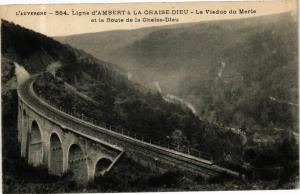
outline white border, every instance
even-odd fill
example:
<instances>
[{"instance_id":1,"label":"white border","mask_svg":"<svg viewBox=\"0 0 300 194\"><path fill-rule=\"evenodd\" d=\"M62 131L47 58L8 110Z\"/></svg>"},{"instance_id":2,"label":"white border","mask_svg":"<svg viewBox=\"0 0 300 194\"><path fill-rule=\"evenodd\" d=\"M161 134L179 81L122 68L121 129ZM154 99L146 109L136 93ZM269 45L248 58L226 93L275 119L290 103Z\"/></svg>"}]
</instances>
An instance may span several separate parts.
<instances>
[{"instance_id":1,"label":"white border","mask_svg":"<svg viewBox=\"0 0 300 194\"><path fill-rule=\"evenodd\" d=\"M281 1L279 0L0 0L0 5L11 4L47 4L70 3L119 3L142 2L198 2L196 1L205 2L224 2L228 1L235 2L240 2L244 1L244 2L267 1ZM253 191L254 190L248 191L203 191L189 192L187 193L194 194L217 194L221 192L222 194L233 193L242 194L240 193L259 194L286 194L286 193L291 194L299 193L300 182L298 188L294 190L263 190ZM0 162L1 160L0 169L0 193L2 193L2 119L1 121L2 115L2 110L0 113L0 128L1 128L0 132L1 136L0 141ZM298 78L299 76L298 82L298 88L300 86L300 70L299 66L300 56L300 47L299 40L300 30L298 29ZM163 192L163 194L182 194L187 192ZM299 28L300 13L298 13L298 28ZM156 194L161 192L149 192L146 194ZM299 118L300 123L300 106L299 108L298 114ZM1 95L0 97L0 108L1 106ZM299 88L298 89L300 99L300 92ZM298 10L299 8L299 0L298 0ZM1 81L0 83L0 90L1 88ZM1 57L1 51L0 53L0 59ZM1 38L0 41L1 44ZM300 151L300 146L299 149Z\"/></svg>"}]
</instances>

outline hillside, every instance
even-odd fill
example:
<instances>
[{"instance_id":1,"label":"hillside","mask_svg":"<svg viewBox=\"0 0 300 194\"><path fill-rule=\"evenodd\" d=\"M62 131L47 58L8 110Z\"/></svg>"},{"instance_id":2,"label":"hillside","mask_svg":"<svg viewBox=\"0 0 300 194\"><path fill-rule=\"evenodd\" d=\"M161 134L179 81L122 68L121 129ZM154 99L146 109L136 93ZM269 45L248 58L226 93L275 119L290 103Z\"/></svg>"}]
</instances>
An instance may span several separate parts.
<instances>
[{"instance_id":1,"label":"hillside","mask_svg":"<svg viewBox=\"0 0 300 194\"><path fill-rule=\"evenodd\" d=\"M222 153L226 153L237 159L241 153L240 146L241 141L238 136L219 129L219 127L202 121L188 109L175 103L169 103L156 91L148 89L127 79L128 77L108 63L97 59L82 51L60 43L51 38L6 21L2 21L1 31L2 41L2 90L3 123L4 161L4 181L5 189L15 191L23 190L15 184L26 179L25 175L20 176L19 172L27 173L33 171L32 177L25 181L27 186L23 189L26 191L31 182L39 182L36 176L42 176L41 181L46 181L49 185L48 191L52 191L51 182L57 180L46 175L44 169L33 170L25 164L19 155L19 146L17 142L17 99L16 90L17 86L15 73L22 65L31 74L41 73L34 87L37 93L43 96L58 106L81 113L102 123L128 129L146 136L163 139L167 136L171 136L170 143L179 151L189 146L209 152L216 158L216 162L222 162L223 158L217 157ZM15 167L21 168L16 172ZM34 186L35 190L41 188Z\"/></svg>"},{"instance_id":2,"label":"hillside","mask_svg":"<svg viewBox=\"0 0 300 194\"><path fill-rule=\"evenodd\" d=\"M232 146L232 142L222 143L215 140L211 142L201 141L205 136L209 136L216 134L223 136L226 131L220 130L216 130L220 127L202 121L187 108L171 102L163 98L159 92L145 88L145 87L129 80L126 75L119 71L110 64L95 58L88 54L82 51L60 43L50 38L13 24L4 21L2 25L2 33L5 38L2 42L3 56L23 66L32 74L39 72L44 72L35 85L37 92L46 97L58 106L78 112L108 125L112 125L125 128L142 134L167 141L166 136L172 137L173 133L177 131L181 131L184 140L181 146L191 146L216 155L224 152L229 153ZM49 72L45 71L57 66L55 76ZM239 137L232 136L233 142L240 143ZM208 147L214 142L218 145L213 148ZM226 143L228 147L221 145Z\"/></svg>"},{"instance_id":3,"label":"hillside","mask_svg":"<svg viewBox=\"0 0 300 194\"><path fill-rule=\"evenodd\" d=\"M28 166L20 156L20 146L17 142L17 111L16 78L14 73L18 65L24 67L30 74L41 73L34 85L34 90L41 96L49 100L55 105L79 113L105 124L121 127L149 136L162 139L168 138L174 149L181 151L189 146L211 154L215 163L230 168L243 171L247 174L252 172L244 169L243 165L246 161L255 172L254 180L276 180L271 184L264 183L258 188L267 188L269 184L274 188L293 188L297 170L297 147L289 135L282 132L280 138L276 139L274 143L258 149L252 143L249 149L243 143L243 138L234 132L218 125L201 120L190 108L179 103L178 97L163 94L166 89L162 85L162 92L144 87L128 78L127 74L109 63L96 58L82 51L67 45L62 44L46 36L6 21L2 21L1 27L2 65L2 107L3 163L3 187L6 193L26 192L49 193L55 192L120 191L144 191L199 190L223 188L228 189L251 188L251 184L258 184L254 181L247 185L241 181L234 182L227 187L220 185L227 181L224 177L216 180L217 184L208 185L199 176L192 180L181 174L170 172L160 175L147 169L132 161L125 155L122 160L108 176L96 178L96 182L92 183L86 187L79 186L69 180L67 175L61 179L48 175L46 170ZM278 167L283 170L281 174L277 172Z\"/></svg>"},{"instance_id":4,"label":"hillside","mask_svg":"<svg viewBox=\"0 0 300 194\"><path fill-rule=\"evenodd\" d=\"M159 29L163 29L165 28L169 29L187 26L190 24L178 24L180 25L175 25L155 27L149 27L140 29L132 30L119 30L100 32L82 34L66 36L62 36L54 37L54 39L59 41L63 43L69 44L77 48L81 49L94 56L100 59L105 60L110 59L113 51L117 49L121 48L136 41L141 39L147 35Z\"/></svg>"},{"instance_id":5,"label":"hillside","mask_svg":"<svg viewBox=\"0 0 300 194\"><path fill-rule=\"evenodd\" d=\"M104 32L91 35L81 35L59 38L59 40L85 50L97 57L102 57L114 64L118 64L132 79L153 88L158 84L164 94L171 94L181 98L192 104L203 119L229 126L253 128L257 129L269 127L283 128L298 131L297 110L298 105L290 107L290 104L298 104L297 65L297 23L294 15L290 13L276 15L256 17L249 19L205 22L174 26L166 26L161 28L133 30L131 35L137 39L125 39L119 43L118 41L106 43L104 39L110 40L123 35L123 31L113 31L111 37L109 32ZM81 37L86 43L95 42L92 44L82 44ZM138 36L134 35L141 32Z\"/></svg>"}]
</instances>

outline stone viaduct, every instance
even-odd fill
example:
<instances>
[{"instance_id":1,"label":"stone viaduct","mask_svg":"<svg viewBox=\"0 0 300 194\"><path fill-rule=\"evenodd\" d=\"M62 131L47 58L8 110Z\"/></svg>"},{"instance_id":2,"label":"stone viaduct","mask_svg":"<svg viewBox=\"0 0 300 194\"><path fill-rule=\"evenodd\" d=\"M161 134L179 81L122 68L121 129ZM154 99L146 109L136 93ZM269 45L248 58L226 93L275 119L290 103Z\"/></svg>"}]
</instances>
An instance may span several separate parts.
<instances>
[{"instance_id":1,"label":"stone viaduct","mask_svg":"<svg viewBox=\"0 0 300 194\"><path fill-rule=\"evenodd\" d=\"M37 166L42 166L47 168L49 173L59 176L68 171L72 172L73 176L76 181L85 182L92 180L96 176L103 175L113 167L121 156L125 153L134 160L141 164L159 172L163 172L176 169L190 173L200 175L207 178L221 174L226 174L232 176L238 176L238 173L215 165L210 161L179 152L143 141L136 138L101 127L68 114L52 106L37 96L33 90L33 84L36 77L32 77L18 87L19 106L18 107L18 140L21 145L21 156L25 158L30 165Z\"/></svg>"}]
</instances>

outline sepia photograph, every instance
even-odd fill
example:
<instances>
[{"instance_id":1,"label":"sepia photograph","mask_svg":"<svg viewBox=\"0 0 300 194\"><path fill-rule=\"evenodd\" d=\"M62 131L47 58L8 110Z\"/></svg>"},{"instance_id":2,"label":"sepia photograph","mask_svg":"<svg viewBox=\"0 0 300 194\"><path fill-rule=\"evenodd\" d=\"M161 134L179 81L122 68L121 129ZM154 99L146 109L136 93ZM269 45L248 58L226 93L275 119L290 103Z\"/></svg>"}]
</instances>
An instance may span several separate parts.
<instances>
[{"instance_id":1,"label":"sepia photograph","mask_svg":"<svg viewBox=\"0 0 300 194\"><path fill-rule=\"evenodd\" d=\"M299 142L298 29L298 0L293 0L245 2L177 2L129 3L0 5L1 31L1 79L2 193L106 193L211 191L299 190Z\"/></svg>"}]
</instances>

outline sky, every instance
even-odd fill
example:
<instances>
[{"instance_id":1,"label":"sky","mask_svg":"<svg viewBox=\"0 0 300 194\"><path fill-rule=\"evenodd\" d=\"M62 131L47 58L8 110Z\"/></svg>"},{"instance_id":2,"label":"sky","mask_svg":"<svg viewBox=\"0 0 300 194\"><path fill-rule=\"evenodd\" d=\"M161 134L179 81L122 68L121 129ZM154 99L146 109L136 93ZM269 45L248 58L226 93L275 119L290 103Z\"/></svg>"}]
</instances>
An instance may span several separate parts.
<instances>
[{"instance_id":1,"label":"sky","mask_svg":"<svg viewBox=\"0 0 300 194\"><path fill-rule=\"evenodd\" d=\"M198 2L172 3L143 3L103 4L59 4L21 5L4 5L0 6L0 15L1 19L4 19L49 36L64 36L74 34L88 33L112 30L129 29L134 29L144 27L194 22L213 20L236 19L274 14L285 12L297 9L297 0L266 0L268 1L228 2ZM85 16L72 15L72 10L77 11L87 11L91 14L93 11L112 10L122 10L129 11L132 15L98 16L89 15ZM138 18L142 20L144 18L158 18L171 17L179 20L179 22L106 22L107 16L108 17L115 19ZM161 15L144 15L145 11L153 11L156 10L189 10L189 14ZM52 15L40 16L20 16L20 12L42 12L53 13ZM256 14L229 14L230 9L235 10L242 9L251 10L255 10ZM215 10L227 11L227 14L196 14L196 11ZM68 16L64 15L60 16L55 14L56 11L65 11L69 14ZM99 21L99 18L104 20L105 22L92 22L93 18ZM133 15L133 11L137 13L141 11L143 15Z\"/></svg>"}]
</instances>

